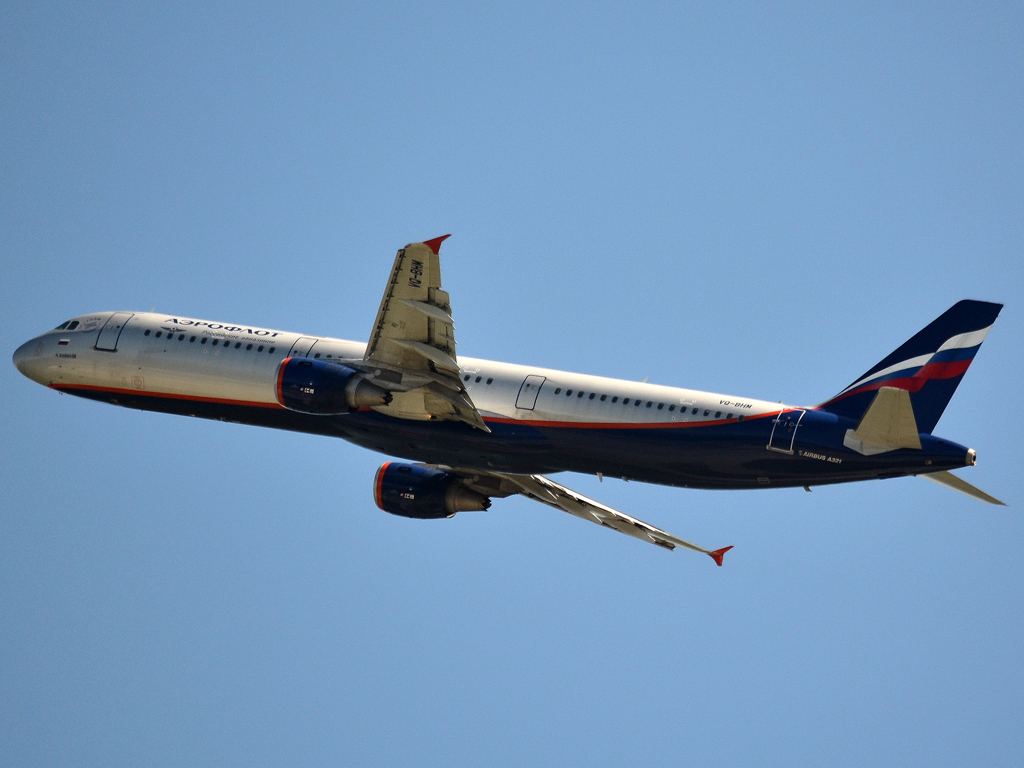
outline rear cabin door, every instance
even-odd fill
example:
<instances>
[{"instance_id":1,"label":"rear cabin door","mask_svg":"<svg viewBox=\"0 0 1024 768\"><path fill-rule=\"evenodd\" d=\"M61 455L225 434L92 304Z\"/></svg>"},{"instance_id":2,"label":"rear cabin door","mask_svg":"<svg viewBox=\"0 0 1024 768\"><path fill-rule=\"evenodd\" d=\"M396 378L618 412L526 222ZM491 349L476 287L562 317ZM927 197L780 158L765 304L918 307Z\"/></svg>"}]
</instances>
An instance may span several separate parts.
<instances>
[{"instance_id":1,"label":"rear cabin door","mask_svg":"<svg viewBox=\"0 0 1024 768\"><path fill-rule=\"evenodd\" d=\"M313 347L316 343L317 339L309 337L300 337L293 345L287 356L288 357L307 357Z\"/></svg>"},{"instance_id":2,"label":"rear cabin door","mask_svg":"<svg viewBox=\"0 0 1024 768\"><path fill-rule=\"evenodd\" d=\"M773 420L773 428L767 448L770 450L788 454L792 454L796 432L806 411L802 410L794 410L781 413Z\"/></svg>"},{"instance_id":3,"label":"rear cabin door","mask_svg":"<svg viewBox=\"0 0 1024 768\"><path fill-rule=\"evenodd\" d=\"M517 399L516 404L517 409L529 410L533 410L540 390L543 384L546 380L546 377L535 375L526 376L526 378L521 386Z\"/></svg>"},{"instance_id":4,"label":"rear cabin door","mask_svg":"<svg viewBox=\"0 0 1024 768\"><path fill-rule=\"evenodd\" d=\"M116 352L118 340L125 325L134 313L115 313L109 318L99 334L95 347L98 350Z\"/></svg>"}]
</instances>

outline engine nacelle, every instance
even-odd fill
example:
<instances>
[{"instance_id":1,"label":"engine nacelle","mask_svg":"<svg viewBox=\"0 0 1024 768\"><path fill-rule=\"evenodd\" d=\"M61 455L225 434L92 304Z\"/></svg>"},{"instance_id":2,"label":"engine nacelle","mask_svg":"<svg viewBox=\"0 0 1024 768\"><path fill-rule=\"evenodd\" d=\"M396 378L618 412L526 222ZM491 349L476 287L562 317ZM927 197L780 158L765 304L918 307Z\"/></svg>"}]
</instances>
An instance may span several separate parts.
<instances>
[{"instance_id":1,"label":"engine nacelle","mask_svg":"<svg viewBox=\"0 0 1024 768\"><path fill-rule=\"evenodd\" d=\"M337 415L347 413L358 408L385 405L391 402L392 394L368 381L357 371L341 364L300 358L287 358L281 363L278 371L276 393L278 401L287 409L308 414L325 415Z\"/></svg>"},{"instance_id":2,"label":"engine nacelle","mask_svg":"<svg viewBox=\"0 0 1024 768\"><path fill-rule=\"evenodd\" d=\"M440 470L411 464L389 462L378 468L374 483L374 500L381 510L404 517L423 519L433 519L450 517L460 511L477 511L489 509L490 498L468 488L457 476Z\"/></svg>"}]
</instances>

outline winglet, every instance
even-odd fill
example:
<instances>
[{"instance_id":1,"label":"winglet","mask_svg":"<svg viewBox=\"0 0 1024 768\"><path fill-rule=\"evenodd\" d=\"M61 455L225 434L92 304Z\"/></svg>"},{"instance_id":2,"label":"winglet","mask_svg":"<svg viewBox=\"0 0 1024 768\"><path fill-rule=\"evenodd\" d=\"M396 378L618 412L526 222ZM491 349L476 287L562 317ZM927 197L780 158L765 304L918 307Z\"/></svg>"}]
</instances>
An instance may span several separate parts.
<instances>
[{"instance_id":1,"label":"winglet","mask_svg":"<svg viewBox=\"0 0 1024 768\"><path fill-rule=\"evenodd\" d=\"M450 233L424 242L422 243L430 248L434 254L439 254L439 250L442 242L451 236Z\"/></svg>"},{"instance_id":2,"label":"winglet","mask_svg":"<svg viewBox=\"0 0 1024 768\"><path fill-rule=\"evenodd\" d=\"M715 561L718 566L722 566L723 562L724 554L733 548L733 546L729 546L724 548L713 551L708 553L711 558Z\"/></svg>"}]
</instances>

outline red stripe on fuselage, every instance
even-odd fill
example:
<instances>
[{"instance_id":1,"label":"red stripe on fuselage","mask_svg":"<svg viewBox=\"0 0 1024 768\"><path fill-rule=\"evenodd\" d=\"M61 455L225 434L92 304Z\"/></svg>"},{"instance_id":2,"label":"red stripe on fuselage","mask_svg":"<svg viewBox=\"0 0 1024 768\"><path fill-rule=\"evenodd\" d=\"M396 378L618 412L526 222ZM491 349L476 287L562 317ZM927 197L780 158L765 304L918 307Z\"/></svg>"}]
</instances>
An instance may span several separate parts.
<instances>
[{"instance_id":1,"label":"red stripe on fuselage","mask_svg":"<svg viewBox=\"0 0 1024 768\"><path fill-rule=\"evenodd\" d=\"M551 421L516 419L505 417L483 416L484 423L495 423L555 428L610 429L654 429L704 427L724 424L739 423L739 419L723 419L695 422L669 422L647 423L630 422L626 423L618 422L597 422ZM744 415L744 421L776 416L783 410L760 414ZM359 407L359 412L367 412L374 411L384 415L388 415L371 407ZM813 410L813 407L786 409L787 410Z\"/></svg>"},{"instance_id":2,"label":"red stripe on fuselage","mask_svg":"<svg viewBox=\"0 0 1024 768\"><path fill-rule=\"evenodd\" d=\"M273 403L217 398L129 389L114 388L91 385L50 385L50 388L60 391L66 391L81 390L149 397L165 398L196 402L201 402L230 405L237 405L278 409L284 408L277 403Z\"/></svg>"},{"instance_id":3,"label":"red stripe on fuselage","mask_svg":"<svg viewBox=\"0 0 1024 768\"><path fill-rule=\"evenodd\" d=\"M707 421L689 422L628 423L616 422L609 423L597 422L551 421L514 419L505 417L484 417L486 423L518 424L539 427L597 429L657 429L702 427L735 423L739 423L739 419L715 419ZM774 416L782 412L781 410L762 414L744 416L744 421Z\"/></svg>"},{"instance_id":4,"label":"red stripe on fuselage","mask_svg":"<svg viewBox=\"0 0 1024 768\"><path fill-rule=\"evenodd\" d=\"M486 423L516 424L538 427L592 429L653 429L702 427L738 423L738 418L691 422L625 423L618 422L610 423L595 422L520 420L503 417L483 417ZM284 406L278 403L238 400L128 389L113 388L91 385L50 385L50 388L60 391L83 390L109 393L172 399L188 401L278 409L286 410ZM761 414L745 416L744 421L772 417L784 411L780 410ZM280 379L283 374L279 373L277 387L278 397L280 397ZM359 411L370 411L375 409L363 407Z\"/></svg>"}]
</instances>

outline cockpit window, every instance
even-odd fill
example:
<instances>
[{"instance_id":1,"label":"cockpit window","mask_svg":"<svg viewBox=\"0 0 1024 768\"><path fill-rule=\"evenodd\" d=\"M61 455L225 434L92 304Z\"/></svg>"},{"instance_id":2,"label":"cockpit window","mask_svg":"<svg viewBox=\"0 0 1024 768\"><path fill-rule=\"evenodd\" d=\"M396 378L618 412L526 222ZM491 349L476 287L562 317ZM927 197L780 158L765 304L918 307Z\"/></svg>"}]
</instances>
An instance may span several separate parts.
<instances>
[{"instance_id":1,"label":"cockpit window","mask_svg":"<svg viewBox=\"0 0 1024 768\"><path fill-rule=\"evenodd\" d=\"M69 326L71 321L65 321L65 322L57 326L54 330L64 330Z\"/></svg>"},{"instance_id":2,"label":"cockpit window","mask_svg":"<svg viewBox=\"0 0 1024 768\"><path fill-rule=\"evenodd\" d=\"M74 330L80 325L79 321L75 320L71 321L67 328L67 330Z\"/></svg>"}]
</instances>

